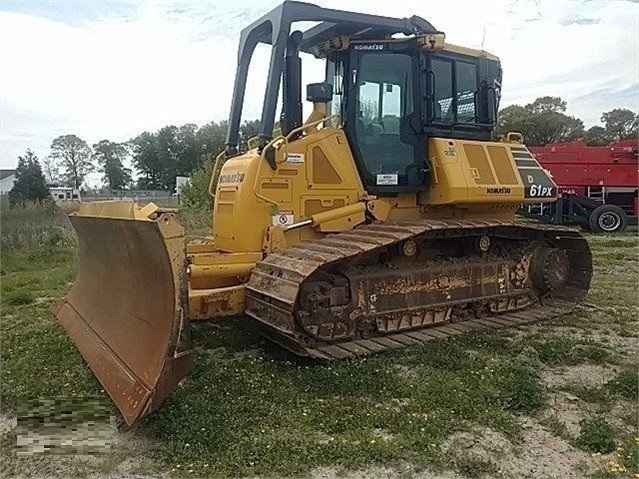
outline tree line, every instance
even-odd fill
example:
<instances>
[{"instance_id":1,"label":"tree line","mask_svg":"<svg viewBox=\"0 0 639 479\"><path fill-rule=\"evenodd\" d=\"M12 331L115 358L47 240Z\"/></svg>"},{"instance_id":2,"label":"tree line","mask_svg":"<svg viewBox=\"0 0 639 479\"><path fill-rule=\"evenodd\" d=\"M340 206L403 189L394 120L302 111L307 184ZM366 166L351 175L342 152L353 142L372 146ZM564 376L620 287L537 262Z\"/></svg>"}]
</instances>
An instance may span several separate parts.
<instances>
[{"instance_id":1,"label":"tree line","mask_svg":"<svg viewBox=\"0 0 639 479\"><path fill-rule=\"evenodd\" d=\"M87 175L93 171L103 174L103 187L113 190L120 190L132 188L174 190L176 176L192 176L194 182L202 185L202 197L208 198L206 191L212 158L223 150L228 123L214 121L199 127L193 123L180 126L166 126L154 132L146 131L126 142L116 142L106 139L89 146L86 141L73 134L59 136L52 141L49 154L39 162L35 154L29 150L20 158L16 174L16 191L11 198L13 202L48 197L46 183L80 189ZM602 145L628 138L636 138L638 134L639 116L629 109L614 109L601 115L602 126L594 126L586 130L582 120L567 114L567 103L559 97L544 96L526 105L511 105L500 110L495 131L496 138L512 131L522 133L528 146L542 146L549 143L581 140L592 146ZM240 129L240 149L245 151L247 141L259 133L259 120L244 121ZM126 165L128 159L137 173L137 183L133 183L133 172ZM197 203L205 202L200 198Z\"/></svg>"},{"instance_id":2,"label":"tree line","mask_svg":"<svg viewBox=\"0 0 639 479\"><path fill-rule=\"evenodd\" d=\"M582 120L567 114L567 102L558 97L545 96L523 106L519 105L511 105L500 110L495 131L496 135L504 135L510 132L517 132L522 133L526 144L530 146L544 146L550 143L576 141L583 141L590 146L604 146L616 141L632 138L638 138L639 116L629 109L614 109L601 115L600 120L603 126L594 126L586 130Z\"/></svg>"},{"instance_id":3,"label":"tree line","mask_svg":"<svg viewBox=\"0 0 639 479\"><path fill-rule=\"evenodd\" d=\"M155 132L146 131L126 142L116 142L106 139L100 141L91 146L83 139L73 134L59 136L52 141L49 154L41 160L41 168L49 184L72 187L80 189L87 175L95 171L103 175L103 187L113 190L120 190L132 188L173 190L176 176L187 176L194 170L201 167L207 155L216 154L223 149L227 127L227 121L217 122L213 121L200 127L194 124L187 124L180 126L168 125ZM247 140L257 134L259 129L259 121L244 121L240 129L240 137L241 145L245 145ZM126 165L128 159L137 172L137 183L134 184L132 171ZM36 156L29 150L25 157L31 160Z\"/></svg>"}]
</instances>

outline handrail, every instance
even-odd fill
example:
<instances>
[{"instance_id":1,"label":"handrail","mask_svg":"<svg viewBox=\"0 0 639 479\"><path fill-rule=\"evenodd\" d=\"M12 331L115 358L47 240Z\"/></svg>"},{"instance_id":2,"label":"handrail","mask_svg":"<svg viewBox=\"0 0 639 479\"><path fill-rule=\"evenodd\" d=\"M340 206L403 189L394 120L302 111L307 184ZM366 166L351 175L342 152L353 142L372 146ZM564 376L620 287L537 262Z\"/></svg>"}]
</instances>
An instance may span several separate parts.
<instances>
[{"instance_id":1,"label":"handrail","mask_svg":"<svg viewBox=\"0 0 639 479\"><path fill-rule=\"evenodd\" d=\"M294 135L304 130L318 125L329 120L341 116L338 114L333 114L311 123L305 124L292 130L292 131L287 134L286 139L287 141Z\"/></svg>"},{"instance_id":2,"label":"handrail","mask_svg":"<svg viewBox=\"0 0 639 479\"><path fill-rule=\"evenodd\" d=\"M215 191L217 187L217 183L219 178L224 161L222 160L226 160L226 152L222 151L216 158L212 170L211 177L208 190L209 195L213 198L215 198Z\"/></svg>"},{"instance_id":3,"label":"handrail","mask_svg":"<svg viewBox=\"0 0 639 479\"><path fill-rule=\"evenodd\" d=\"M288 147L289 140L295 135L306 130L306 129L314 127L322 123L340 116L339 114L334 114L329 116L328 116L314 122L302 125L294 129L285 136L280 135L272 139L262 150L261 156L264 160L266 152L269 148L274 148L277 150L285 146L285 151L278 163L283 163L286 158L286 150ZM281 141L281 146L276 144Z\"/></svg>"}]
</instances>

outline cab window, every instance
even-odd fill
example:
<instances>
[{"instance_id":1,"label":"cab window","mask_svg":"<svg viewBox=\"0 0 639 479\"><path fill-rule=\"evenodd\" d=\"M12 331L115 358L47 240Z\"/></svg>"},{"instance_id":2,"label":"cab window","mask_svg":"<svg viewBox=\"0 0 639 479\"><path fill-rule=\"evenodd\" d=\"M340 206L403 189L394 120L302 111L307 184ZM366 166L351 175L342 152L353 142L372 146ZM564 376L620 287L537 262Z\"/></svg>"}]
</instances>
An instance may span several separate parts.
<instances>
[{"instance_id":1,"label":"cab window","mask_svg":"<svg viewBox=\"0 0 639 479\"><path fill-rule=\"evenodd\" d=\"M455 124L471 124L477 122L477 66L473 63L457 60L432 58L430 79L432 95L432 123L448 125Z\"/></svg>"},{"instance_id":2,"label":"cab window","mask_svg":"<svg viewBox=\"0 0 639 479\"><path fill-rule=\"evenodd\" d=\"M432 76L432 80L434 83L434 104L432 116L434 122L439 123L449 124L454 122L453 101L453 63L449 61L433 59L431 64Z\"/></svg>"},{"instance_id":3,"label":"cab window","mask_svg":"<svg viewBox=\"0 0 639 479\"><path fill-rule=\"evenodd\" d=\"M475 64L461 61L456 61L456 103L457 123L476 123L476 105L477 83L477 68Z\"/></svg>"}]
</instances>

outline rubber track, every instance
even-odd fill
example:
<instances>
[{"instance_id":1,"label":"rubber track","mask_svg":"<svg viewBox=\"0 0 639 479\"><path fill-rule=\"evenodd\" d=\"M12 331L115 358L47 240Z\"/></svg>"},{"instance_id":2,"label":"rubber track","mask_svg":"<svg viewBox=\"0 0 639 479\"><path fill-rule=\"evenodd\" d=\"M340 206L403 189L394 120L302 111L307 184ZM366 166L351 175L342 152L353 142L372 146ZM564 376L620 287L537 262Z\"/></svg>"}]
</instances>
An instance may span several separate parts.
<instances>
[{"instance_id":1,"label":"rubber track","mask_svg":"<svg viewBox=\"0 0 639 479\"><path fill-rule=\"evenodd\" d=\"M586 241L577 230L555 225L494 220L452 220L440 221L427 220L423 221L410 221L377 222L358 226L352 230L327 236L316 240L301 242L270 254L254 268L246 288L247 314L259 321L268 331L268 336L290 349L285 343L290 344L292 329L281 328L282 324L296 324L293 318L297 295L302 283L319 268L343 262L379 248L391 246L411 237L426 234L436 238L475 236L484 232L503 237L531 236L530 232L545 234L568 243L566 249L576 270L576 276L572 282L573 288L584 293L570 296L580 296L587 291L592 273L591 255ZM444 324L401 333L392 333L367 339L346 340L312 348L301 346L307 355L322 359L337 359L368 354L391 348L397 348L469 331L526 323L562 314L567 311L568 306L574 307L574 301L565 301L558 299L547 299L543 306L500 314L480 319ZM280 319L279 327L274 323L273 318ZM289 336L282 341L278 341L278 336Z\"/></svg>"}]
</instances>

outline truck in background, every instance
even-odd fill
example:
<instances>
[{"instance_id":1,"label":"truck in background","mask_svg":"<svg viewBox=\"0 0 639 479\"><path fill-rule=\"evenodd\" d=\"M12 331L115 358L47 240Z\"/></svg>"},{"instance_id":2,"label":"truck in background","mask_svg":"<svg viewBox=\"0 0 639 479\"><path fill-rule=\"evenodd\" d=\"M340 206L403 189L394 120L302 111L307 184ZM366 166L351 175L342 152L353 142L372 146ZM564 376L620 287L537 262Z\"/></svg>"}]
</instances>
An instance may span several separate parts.
<instances>
[{"instance_id":1,"label":"truck in background","mask_svg":"<svg viewBox=\"0 0 639 479\"><path fill-rule=\"evenodd\" d=\"M607 146L588 146L582 142L560 143L550 144L543 147L528 147L543 168L550 172L559 189L560 196L556 202L537 205L529 205L519 210L522 216L528 217L555 224L576 224L594 232L613 233L624 231L628 225L636 225L639 212L639 141L635 139L614 142Z\"/></svg>"}]
</instances>

